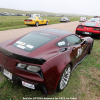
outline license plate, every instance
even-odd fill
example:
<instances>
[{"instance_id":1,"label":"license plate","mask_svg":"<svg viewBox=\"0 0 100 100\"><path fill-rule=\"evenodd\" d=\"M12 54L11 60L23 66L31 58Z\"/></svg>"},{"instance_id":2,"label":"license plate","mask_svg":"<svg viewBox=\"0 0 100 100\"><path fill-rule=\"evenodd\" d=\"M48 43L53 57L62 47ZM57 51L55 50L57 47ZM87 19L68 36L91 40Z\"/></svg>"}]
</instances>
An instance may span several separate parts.
<instances>
[{"instance_id":1,"label":"license plate","mask_svg":"<svg viewBox=\"0 0 100 100\"><path fill-rule=\"evenodd\" d=\"M3 74L7 77L12 80L12 73L11 73L4 69Z\"/></svg>"},{"instance_id":2,"label":"license plate","mask_svg":"<svg viewBox=\"0 0 100 100\"><path fill-rule=\"evenodd\" d=\"M28 88L35 89L35 85L28 83L24 81L22 81L22 85Z\"/></svg>"},{"instance_id":3,"label":"license plate","mask_svg":"<svg viewBox=\"0 0 100 100\"><path fill-rule=\"evenodd\" d=\"M89 34L89 32L85 32L85 34Z\"/></svg>"}]
</instances>

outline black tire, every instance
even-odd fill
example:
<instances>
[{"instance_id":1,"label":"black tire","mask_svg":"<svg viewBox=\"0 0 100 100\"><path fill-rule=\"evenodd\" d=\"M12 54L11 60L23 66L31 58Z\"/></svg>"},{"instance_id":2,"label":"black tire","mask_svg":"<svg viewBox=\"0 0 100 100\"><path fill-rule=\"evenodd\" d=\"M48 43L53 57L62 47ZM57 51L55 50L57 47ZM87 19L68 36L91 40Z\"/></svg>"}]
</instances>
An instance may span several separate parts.
<instances>
[{"instance_id":1,"label":"black tire","mask_svg":"<svg viewBox=\"0 0 100 100\"><path fill-rule=\"evenodd\" d=\"M71 71L71 65L69 63L63 71L59 80L57 87L57 91L60 92L64 90L68 83L70 77ZM67 72L68 71L67 75L65 72ZM67 83L66 84L66 82L67 82ZM62 85L63 85L63 86L62 87Z\"/></svg>"},{"instance_id":2,"label":"black tire","mask_svg":"<svg viewBox=\"0 0 100 100\"><path fill-rule=\"evenodd\" d=\"M39 25L39 23L37 21L35 25L36 25L37 28Z\"/></svg>"},{"instance_id":3,"label":"black tire","mask_svg":"<svg viewBox=\"0 0 100 100\"><path fill-rule=\"evenodd\" d=\"M93 46L93 42L92 42L88 52L88 54L91 54L91 51Z\"/></svg>"},{"instance_id":4,"label":"black tire","mask_svg":"<svg viewBox=\"0 0 100 100\"><path fill-rule=\"evenodd\" d=\"M48 25L48 21L47 20L46 25Z\"/></svg>"}]
</instances>

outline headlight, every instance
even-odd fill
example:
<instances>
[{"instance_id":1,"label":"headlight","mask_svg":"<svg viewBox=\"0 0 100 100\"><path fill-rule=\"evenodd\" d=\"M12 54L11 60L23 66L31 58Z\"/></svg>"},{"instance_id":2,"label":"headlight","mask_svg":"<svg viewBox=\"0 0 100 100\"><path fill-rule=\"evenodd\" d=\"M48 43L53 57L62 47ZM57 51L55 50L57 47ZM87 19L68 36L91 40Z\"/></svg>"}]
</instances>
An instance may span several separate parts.
<instances>
[{"instance_id":1,"label":"headlight","mask_svg":"<svg viewBox=\"0 0 100 100\"><path fill-rule=\"evenodd\" d=\"M17 67L20 68L24 69L27 65L26 64L18 63Z\"/></svg>"},{"instance_id":2,"label":"headlight","mask_svg":"<svg viewBox=\"0 0 100 100\"><path fill-rule=\"evenodd\" d=\"M28 65L27 69L28 71L37 72L42 69L39 68L41 67L35 66L34 66Z\"/></svg>"}]
</instances>

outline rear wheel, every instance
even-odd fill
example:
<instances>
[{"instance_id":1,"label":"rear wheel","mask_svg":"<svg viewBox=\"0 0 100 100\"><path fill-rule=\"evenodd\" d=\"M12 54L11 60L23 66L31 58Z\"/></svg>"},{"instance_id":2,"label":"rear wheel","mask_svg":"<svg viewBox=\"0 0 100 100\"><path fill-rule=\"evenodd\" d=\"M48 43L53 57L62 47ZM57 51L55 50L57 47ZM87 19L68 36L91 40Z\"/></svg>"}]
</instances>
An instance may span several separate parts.
<instances>
[{"instance_id":1,"label":"rear wheel","mask_svg":"<svg viewBox=\"0 0 100 100\"><path fill-rule=\"evenodd\" d=\"M46 25L48 25L48 21L47 20Z\"/></svg>"},{"instance_id":2,"label":"rear wheel","mask_svg":"<svg viewBox=\"0 0 100 100\"><path fill-rule=\"evenodd\" d=\"M38 27L39 23L37 21L35 25Z\"/></svg>"},{"instance_id":3,"label":"rear wheel","mask_svg":"<svg viewBox=\"0 0 100 100\"><path fill-rule=\"evenodd\" d=\"M69 65L71 64L67 65L63 72L62 73L62 74L58 83L57 89L59 92L63 91L66 86L68 83L70 77L71 71L71 65Z\"/></svg>"}]
</instances>

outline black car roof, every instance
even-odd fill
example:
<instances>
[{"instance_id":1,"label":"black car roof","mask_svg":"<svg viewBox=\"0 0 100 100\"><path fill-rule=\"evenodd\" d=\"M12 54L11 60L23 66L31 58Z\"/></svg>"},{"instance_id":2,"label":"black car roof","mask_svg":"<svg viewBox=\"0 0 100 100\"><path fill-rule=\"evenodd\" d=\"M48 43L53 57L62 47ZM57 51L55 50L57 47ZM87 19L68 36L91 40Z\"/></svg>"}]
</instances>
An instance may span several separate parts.
<instances>
[{"instance_id":1,"label":"black car roof","mask_svg":"<svg viewBox=\"0 0 100 100\"><path fill-rule=\"evenodd\" d=\"M35 31L40 31L53 33L60 36L64 36L68 34L72 34L72 32L64 30L57 29L51 28L42 28L44 29L39 29Z\"/></svg>"}]
</instances>

